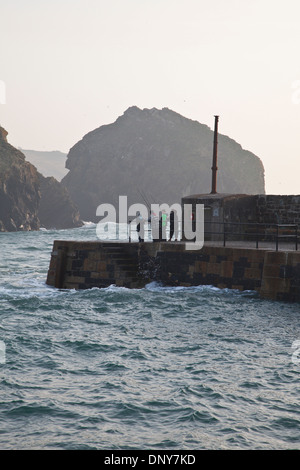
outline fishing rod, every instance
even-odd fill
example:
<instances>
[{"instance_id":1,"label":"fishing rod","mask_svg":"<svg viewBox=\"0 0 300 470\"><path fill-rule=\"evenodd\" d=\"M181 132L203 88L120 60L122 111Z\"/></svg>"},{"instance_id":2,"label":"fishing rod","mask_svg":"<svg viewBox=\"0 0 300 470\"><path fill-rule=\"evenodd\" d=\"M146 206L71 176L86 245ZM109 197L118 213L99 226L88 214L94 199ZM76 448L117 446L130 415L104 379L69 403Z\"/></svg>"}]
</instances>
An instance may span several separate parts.
<instances>
[{"instance_id":1,"label":"fishing rod","mask_svg":"<svg viewBox=\"0 0 300 470\"><path fill-rule=\"evenodd\" d=\"M151 210L151 205L146 195L145 196L145 192L144 195L140 189L137 189L138 192L142 198L145 203L146 203L148 210Z\"/></svg>"}]
</instances>

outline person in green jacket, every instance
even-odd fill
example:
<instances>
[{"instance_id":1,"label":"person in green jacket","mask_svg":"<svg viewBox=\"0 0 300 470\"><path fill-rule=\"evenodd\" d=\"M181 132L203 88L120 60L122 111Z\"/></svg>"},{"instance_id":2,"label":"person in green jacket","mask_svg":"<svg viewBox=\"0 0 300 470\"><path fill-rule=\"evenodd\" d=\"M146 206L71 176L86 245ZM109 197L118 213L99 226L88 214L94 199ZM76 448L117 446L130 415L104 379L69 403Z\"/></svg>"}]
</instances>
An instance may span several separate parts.
<instances>
[{"instance_id":1,"label":"person in green jacket","mask_svg":"<svg viewBox=\"0 0 300 470\"><path fill-rule=\"evenodd\" d=\"M163 210L160 216L160 220L159 221L160 225L159 229L159 237L161 241L165 241L166 239L166 234L167 218L168 220L167 214L165 210Z\"/></svg>"}]
</instances>

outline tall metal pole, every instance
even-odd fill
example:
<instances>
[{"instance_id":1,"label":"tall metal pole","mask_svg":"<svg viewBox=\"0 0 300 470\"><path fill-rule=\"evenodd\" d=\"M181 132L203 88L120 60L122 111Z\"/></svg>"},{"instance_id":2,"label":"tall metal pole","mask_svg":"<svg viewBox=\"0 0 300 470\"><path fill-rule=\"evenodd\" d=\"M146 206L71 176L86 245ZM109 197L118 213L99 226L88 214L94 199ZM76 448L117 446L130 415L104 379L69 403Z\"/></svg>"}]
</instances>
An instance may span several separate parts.
<instances>
[{"instance_id":1,"label":"tall metal pole","mask_svg":"<svg viewBox=\"0 0 300 470\"><path fill-rule=\"evenodd\" d=\"M217 162L217 154L218 138L217 140L218 134L218 124L219 116L214 116L215 118L214 136L213 155L213 164L211 170L212 168L212 183L211 194L216 194L217 192L217 169L218 171Z\"/></svg>"}]
</instances>

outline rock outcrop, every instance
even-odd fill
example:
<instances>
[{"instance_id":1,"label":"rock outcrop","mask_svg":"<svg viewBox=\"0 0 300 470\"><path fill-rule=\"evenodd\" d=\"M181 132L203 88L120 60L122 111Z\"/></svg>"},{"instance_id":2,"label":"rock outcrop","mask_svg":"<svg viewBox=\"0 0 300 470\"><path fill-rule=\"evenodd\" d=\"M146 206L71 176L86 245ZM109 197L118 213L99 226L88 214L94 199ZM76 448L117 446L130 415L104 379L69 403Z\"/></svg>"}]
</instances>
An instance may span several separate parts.
<instances>
[{"instance_id":1,"label":"rock outcrop","mask_svg":"<svg viewBox=\"0 0 300 470\"><path fill-rule=\"evenodd\" d=\"M213 131L207 126L186 118L168 109L140 109L132 106L112 124L102 126L85 135L69 152L66 165L70 172L62 179L62 184L66 186L81 215L84 220L97 221L96 210L99 204L110 203L117 206L120 194L128 196L128 205L136 202L163 203L170 204L181 201L182 196L197 193L209 193L211 189L211 171L213 148ZM243 149L238 143L226 136L218 134L218 176L217 191L223 193L264 194L265 189L263 164L259 158L252 153Z\"/></svg>"},{"instance_id":2,"label":"rock outcrop","mask_svg":"<svg viewBox=\"0 0 300 470\"><path fill-rule=\"evenodd\" d=\"M40 226L38 215L38 209L40 200L39 181L37 170L34 166L25 161L25 157L22 153L7 142L7 132L0 126L0 231L38 230Z\"/></svg>"},{"instance_id":3,"label":"rock outcrop","mask_svg":"<svg viewBox=\"0 0 300 470\"><path fill-rule=\"evenodd\" d=\"M53 228L58 229L73 228L78 227L83 225L77 208L71 199L66 188L53 177L45 177L37 171L34 165L26 161L23 153L18 150L7 142L7 132L0 126L0 231L22 231L37 230L43 227L49 229Z\"/></svg>"},{"instance_id":4,"label":"rock outcrop","mask_svg":"<svg viewBox=\"0 0 300 470\"><path fill-rule=\"evenodd\" d=\"M38 213L38 216L42 227L49 229L55 228L56 229L65 229L79 227L83 225L82 221L80 219L79 211L71 199L67 189L53 177L45 177L39 173L39 178L41 197Z\"/></svg>"}]
</instances>

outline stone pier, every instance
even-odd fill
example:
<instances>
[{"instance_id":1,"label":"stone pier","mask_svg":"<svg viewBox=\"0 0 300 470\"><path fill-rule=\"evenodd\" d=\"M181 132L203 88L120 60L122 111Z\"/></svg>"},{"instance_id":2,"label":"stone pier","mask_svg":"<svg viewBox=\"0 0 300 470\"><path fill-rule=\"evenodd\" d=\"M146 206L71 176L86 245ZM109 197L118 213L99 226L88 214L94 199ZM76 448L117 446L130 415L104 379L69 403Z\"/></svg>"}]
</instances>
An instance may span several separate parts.
<instances>
[{"instance_id":1,"label":"stone pier","mask_svg":"<svg viewBox=\"0 0 300 470\"><path fill-rule=\"evenodd\" d=\"M252 248L215 246L206 244L200 251L187 251L184 242L154 242L136 243L96 241L92 242L61 241L56 240L54 244L47 279L47 285L62 289L86 289L94 287L103 288L113 284L129 288L141 288L151 281L159 281L168 286L182 286L211 285L221 288L257 291L262 298L295 302L300 302L300 251L278 251Z\"/></svg>"}]
</instances>

